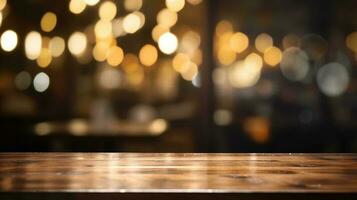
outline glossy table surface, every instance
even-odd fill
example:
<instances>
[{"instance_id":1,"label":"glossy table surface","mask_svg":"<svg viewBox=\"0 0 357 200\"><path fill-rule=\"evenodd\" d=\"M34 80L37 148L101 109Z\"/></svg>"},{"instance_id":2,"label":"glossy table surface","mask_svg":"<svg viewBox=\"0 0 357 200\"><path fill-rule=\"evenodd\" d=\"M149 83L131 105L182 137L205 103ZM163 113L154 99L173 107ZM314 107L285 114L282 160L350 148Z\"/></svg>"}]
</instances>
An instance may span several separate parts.
<instances>
[{"instance_id":1,"label":"glossy table surface","mask_svg":"<svg viewBox=\"0 0 357 200\"><path fill-rule=\"evenodd\" d=\"M222 193L357 193L357 154L194 154L124 153L0 153L0 192L61 192L94 193Z\"/></svg>"}]
</instances>

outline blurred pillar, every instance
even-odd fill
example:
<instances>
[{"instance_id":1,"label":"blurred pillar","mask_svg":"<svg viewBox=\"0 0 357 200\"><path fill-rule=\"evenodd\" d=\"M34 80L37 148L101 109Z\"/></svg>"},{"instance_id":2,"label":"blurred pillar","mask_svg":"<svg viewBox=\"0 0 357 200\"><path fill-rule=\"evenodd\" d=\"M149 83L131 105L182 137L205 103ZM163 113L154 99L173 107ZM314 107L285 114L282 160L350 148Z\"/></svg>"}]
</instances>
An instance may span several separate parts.
<instances>
[{"instance_id":1,"label":"blurred pillar","mask_svg":"<svg viewBox=\"0 0 357 200\"><path fill-rule=\"evenodd\" d=\"M198 146L197 151L202 152L212 152L217 151L217 141L215 141L216 133L213 119L213 115L215 107L215 97L214 86L212 78L212 74L215 67L214 52L214 44L213 44L215 29L215 25L217 21L217 17L218 9L217 5L219 4L219 0L207 0L205 4L206 24L203 31L203 41L202 45L203 51L203 63L201 73L201 89L199 97L199 104L200 108L199 117L200 126L196 134L196 143Z\"/></svg>"}]
</instances>

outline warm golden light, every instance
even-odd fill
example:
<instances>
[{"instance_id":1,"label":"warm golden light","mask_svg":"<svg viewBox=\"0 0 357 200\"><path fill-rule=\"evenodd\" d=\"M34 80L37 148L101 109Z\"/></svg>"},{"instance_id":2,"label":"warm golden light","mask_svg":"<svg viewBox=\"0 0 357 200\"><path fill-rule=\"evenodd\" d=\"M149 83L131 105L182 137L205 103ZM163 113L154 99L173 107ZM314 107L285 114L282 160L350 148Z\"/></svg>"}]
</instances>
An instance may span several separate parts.
<instances>
[{"instance_id":1,"label":"warm golden light","mask_svg":"<svg viewBox=\"0 0 357 200\"><path fill-rule=\"evenodd\" d=\"M169 28L165 26L159 24L155 26L152 31L152 36L153 40L157 42L159 40L160 36L167 32L169 32Z\"/></svg>"},{"instance_id":2,"label":"warm golden light","mask_svg":"<svg viewBox=\"0 0 357 200\"><path fill-rule=\"evenodd\" d=\"M100 0L83 0L87 5L92 6L96 5L99 1Z\"/></svg>"},{"instance_id":3,"label":"warm golden light","mask_svg":"<svg viewBox=\"0 0 357 200\"><path fill-rule=\"evenodd\" d=\"M263 59L259 55L255 53L252 53L250 54L245 58L244 63L246 67L253 68L257 70L260 70L263 66Z\"/></svg>"},{"instance_id":4,"label":"warm golden light","mask_svg":"<svg viewBox=\"0 0 357 200\"><path fill-rule=\"evenodd\" d=\"M203 0L187 0L188 3L193 5L197 5L201 3Z\"/></svg>"},{"instance_id":5,"label":"warm golden light","mask_svg":"<svg viewBox=\"0 0 357 200\"><path fill-rule=\"evenodd\" d=\"M68 48L70 52L71 53L77 56L82 54L85 50L87 46L87 38L85 34L80 32L74 32L70 37L68 41Z\"/></svg>"},{"instance_id":6,"label":"warm golden light","mask_svg":"<svg viewBox=\"0 0 357 200\"><path fill-rule=\"evenodd\" d=\"M240 53L247 49L249 45L249 38L243 33L239 32L234 34L233 34L230 39L229 44L232 50L237 53Z\"/></svg>"},{"instance_id":7,"label":"warm golden light","mask_svg":"<svg viewBox=\"0 0 357 200\"><path fill-rule=\"evenodd\" d=\"M229 32L233 32L233 27L232 23L226 20L223 20L219 22L216 27L216 35L219 36L223 35L225 33Z\"/></svg>"},{"instance_id":8,"label":"warm golden light","mask_svg":"<svg viewBox=\"0 0 357 200\"><path fill-rule=\"evenodd\" d=\"M109 49L108 45L102 42L100 42L96 44L93 49L93 56L95 60L100 62L105 61L107 57L107 53Z\"/></svg>"},{"instance_id":9,"label":"warm golden light","mask_svg":"<svg viewBox=\"0 0 357 200\"><path fill-rule=\"evenodd\" d=\"M169 55L173 53L177 50L178 45L178 41L176 36L173 34L169 32L168 32L164 34L158 39L159 48L164 54L168 54Z\"/></svg>"},{"instance_id":10,"label":"warm golden light","mask_svg":"<svg viewBox=\"0 0 357 200\"><path fill-rule=\"evenodd\" d=\"M25 38L25 54L28 59L33 60L37 59L41 52L42 46L42 39L41 34L35 31L32 31L28 33Z\"/></svg>"},{"instance_id":11,"label":"warm golden light","mask_svg":"<svg viewBox=\"0 0 357 200\"><path fill-rule=\"evenodd\" d=\"M42 67L43 68L48 67L52 60L52 58L50 50L47 48L42 48L41 52L39 56L36 61L37 61L38 66Z\"/></svg>"},{"instance_id":12,"label":"warm golden light","mask_svg":"<svg viewBox=\"0 0 357 200\"><path fill-rule=\"evenodd\" d=\"M1 11L0 12L0 28L3 20L3 15Z\"/></svg>"},{"instance_id":13,"label":"warm golden light","mask_svg":"<svg viewBox=\"0 0 357 200\"><path fill-rule=\"evenodd\" d=\"M74 13L75 14L79 14L83 12L86 7L86 3L82 0L70 0L69 7L70 12Z\"/></svg>"},{"instance_id":14,"label":"warm golden light","mask_svg":"<svg viewBox=\"0 0 357 200\"><path fill-rule=\"evenodd\" d=\"M188 55L181 53L179 53L173 58L172 63L173 67L176 72L180 72L181 73L190 63L190 59Z\"/></svg>"},{"instance_id":15,"label":"warm golden light","mask_svg":"<svg viewBox=\"0 0 357 200\"><path fill-rule=\"evenodd\" d=\"M354 33L349 34L346 39L346 43L347 47L356 53L357 53L357 32L352 32Z\"/></svg>"},{"instance_id":16,"label":"warm golden light","mask_svg":"<svg viewBox=\"0 0 357 200\"><path fill-rule=\"evenodd\" d=\"M49 44L49 48L52 56L54 57L58 57L62 55L65 49L65 42L63 38L56 36L57 37L53 37L50 41Z\"/></svg>"},{"instance_id":17,"label":"warm golden light","mask_svg":"<svg viewBox=\"0 0 357 200\"><path fill-rule=\"evenodd\" d=\"M55 27L57 23L57 18L56 14L55 14L51 12L48 12L44 14L42 18L40 23L41 27L41 29L45 32L51 32Z\"/></svg>"},{"instance_id":18,"label":"warm golden light","mask_svg":"<svg viewBox=\"0 0 357 200\"><path fill-rule=\"evenodd\" d=\"M157 61L158 57L158 52L155 46L148 44L144 46L143 46L140 51L139 54L139 59L142 64L146 66L152 66Z\"/></svg>"},{"instance_id":19,"label":"warm golden light","mask_svg":"<svg viewBox=\"0 0 357 200\"><path fill-rule=\"evenodd\" d=\"M185 0L166 0L166 7L170 10L174 12L177 12L183 9L185 5Z\"/></svg>"},{"instance_id":20,"label":"warm golden light","mask_svg":"<svg viewBox=\"0 0 357 200\"><path fill-rule=\"evenodd\" d=\"M107 61L109 65L113 66L117 66L122 63L124 57L124 53L122 49L121 48L117 46L114 46L110 48L107 55Z\"/></svg>"},{"instance_id":21,"label":"warm golden light","mask_svg":"<svg viewBox=\"0 0 357 200\"><path fill-rule=\"evenodd\" d=\"M255 142L260 144L265 143L269 140L270 134L270 123L266 118L260 117L253 117L246 119L244 122L243 127L246 132Z\"/></svg>"},{"instance_id":22,"label":"warm golden light","mask_svg":"<svg viewBox=\"0 0 357 200\"><path fill-rule=\"evenodd\" d=\"M116 16L117 10L117 8L114 2L109 1L105 1L107 2L102 3L99 8L99 16L102 20L106 20L108 21L112 20Z\"/></svg>"},{"instance_id":23,"label":"warm golden light","mask_svg":"<svg viewBox=\"0 0 357 200\"><path fill-rule=\"evenodd\" d=\"M164 9L160 11L157 16L157 23L161 25L169 28L170 27L174 26L177 22L178 18L177 13L172 11L168 9Z\"/></svg>"},{"instance_id":24,"label":"warm golden light","mask_svg":"<svg viewBox=\"0 0 357 200\"><path fill-rule=\"evenodd\" d=\"M99 38L103 39L111 37L113 35L112 28L112 23L110 21L100 20L95 24L94 30L95 34L95 35L98 39Z\"/></svg>"},{"instance_id":25,"label":"warm golden light","mask_svg":"<svg viewBox=\"0 0 357 200\"><path fill-rule=\"evenodd\" d=\"M186 81L191 81L195 78L198 73L198 68L196 64L192 62L189 62L189 64L185 66L182 70L181 68L181 72L180 72L183 79L188 80Z\"/></svg>"},{"instance_id":26,"label":"warm golden light","mask_svg":"<svg viewBox=\"0 0 357 200\"><path fill-rule=\"evenodd\" d=\"M265 33L261 33L263 34L258 35L255 41L255 46L257 50L263 53L269 48L273 46L273 40L271 36Z\"/></svg>"},{"instance_id":27,"label":"warm golden light","mask_svg":"<svg viewBox=\"0 0 357 200\"><path fill-rule=\"evenodd\" d=\"M4 9L6 7L7 1L8 0L0 0L0 11Z\"/></svg>"},{"instance_id":28,"label":"warm golden light","mask_svg":"<svg viewBox=\"0 0 357 200\"><path fill-rule=\"evenodd\" d=\"M261 72L261 68L258 67L247 63L246 61L239 61L232 65L234 66L229 68L228 77L229 82L233 87L238 88L245 88L254 86L258 81L260 78ZM253 56L252 58L247 58L253 60Z\"/></svg>"},{"instance_id":29,"label":"warm golden light","mask_svg":"<svg viewBox=\"0 0 357 200\"><path fill-rule=\"evenodd\" d=\"M218 54L218 60L220 64L225 65L229 65L233 63L236 59L236 54L235 52L231 50L230 46L227 43L226 45L220 48L219 47Z\"/></svg>"},{"instance_id":30,"label":"warm golden light","mask_svg":"<svg viewBox=\"0 0 357 200\"><path fill-rule=\"evenodd\" d=\"M265 63L266 63L271 66L275 66L279 64L281 62L282 58L282 53L280 49L276 47L271 47L267 49L264 54L264 59Z\"/></svg>"},{"instance_id":31,"label":"warm golden light","mask_svg":"<svg viewBox=\"0 0 357 200\"><path fill-rule=\"evenodd\" d=\"M8 52L12 51L16 48L18 41L17 33L12 30L6 30L1 36L0 43L3 50Z\"/></svg>"},{"instance_id":32,"label":"warm golden light","mask_svg":"<svg viewBox=\"0 0 357 200\"><path fill-rule=\"evenodd\" d=\"M201 38L199 34L197 32L193 31L187 31L183 36L180 43L180 51L185 52L191 54L192 54L196 51L195 50L199 48L201 42Z\"/></svg>"},{"instance_id":33,"label":"warm golden light","mask_svg":"<svg viewBox=\"0 0 357 200\"><path fill-rule=\"evenodd\" d=\"M142 0L125 0L124 2L124 6L126 10L131 11L136 11L141 9L143 3Z\"/></svg>"},{"instance_id":34,"label":"warm golden light","mask_svg":"<svg viewBox=\"0 0 357 200\"><path fill-rule=\"evenodd\" d=\"M141 25L141 20L139 16L135 14L132 13L128 15L123 19L123 28L125 32L130 33L134 33L138 30L140 29Z\"/></svg>"}]
</instances>

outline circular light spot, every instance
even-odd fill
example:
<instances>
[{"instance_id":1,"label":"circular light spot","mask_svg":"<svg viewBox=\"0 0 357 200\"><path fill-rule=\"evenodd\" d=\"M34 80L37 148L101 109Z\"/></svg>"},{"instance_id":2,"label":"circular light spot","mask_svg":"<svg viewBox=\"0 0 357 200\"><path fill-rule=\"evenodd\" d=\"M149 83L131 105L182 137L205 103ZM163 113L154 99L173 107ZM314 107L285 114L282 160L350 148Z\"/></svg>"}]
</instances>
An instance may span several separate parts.
<instances>
[{"instance_id":1,"label":"circular light spot","mask_svg":"<svg viewBox=\"0 0 357 200\"><path fill-rule=\"evenodd\" d=\"M180 72L181 73L190 63L190 59L188 55L182 53L178 53L173 59L172 63L173 67L176 72Z\"/></svg>"},{"instance_id":2,"label":"circular light spot","mask_svg":"<svg viewBox=\"0 0 357 200\"><path fill-rule=\"evenodd\" d=\"M35 31L32 31L28 33L25 38L25 53L27 58L31 60L33 60L37 59L41 52L42 46L42 39L41 34Z\"/></svg>"},{"instance_id":3,"label":"circular light spot","mask_svg":"<svg viewBox=\"0 0 357 200\"><path fill-rule=\"evenodd\" d=\"M26 71L22 71L16 75L14 82L15 82L15 86L20 90L24 90L28 88L31 84L31 75Z\"/></svg>"},{"instance_id":4,"label":"circular light spot","mask_svg":"<svg viewBox=\"0 0 357 200\"><path fill-rule=\"evenodd\" d=\"M226 126L230 124L231 124L232 120L232 112L228 110L219 109L221 110L216 110L214 113L214 117L213 115L214 121L215 123L220 126Z\"/></svg>"},{"instance_id":5,"label":"circular light spot","mask_svg":"<svg viewBox=\"0 0 357 200\"><path fill-rule=\"evenodd\" d=\"M95 36L98 38L102 39L106 39L113 36L112 28L112 23L109 21L103 20L99 20L95 25L94 30Z\"/></svg>"},{"instance_id":6,"label":"circular light spot","mask_svg":"<svg viewBox=\"0 0 357 200\"><path fill-rule=\"evenodd\" d=\"M120 86L121 78L121 73L116 69L110 68L106 68L100 72L99 77L99 84L101 87L101 88L110 90L111 89L115 89L119 87Z\"/></svg>"},{"instance_id":7,"label":"circular light spot","mask_svg":"<svg viewBox=\"0 0 357 200\"><path fill-rule=\"evenodd\" d=\"M229 44L232 50L237 53L240 53L247 49L249 45L249 38L243 33L239 32L237 33L236 33L231 36Z\"/></svg>"},{"instance_id":8,"label":"circular light spot","mask_svg":"<svg viewBox=\"0 0 357 200\"><path fill-rule=\"evenodd\" d=\"M123 28L125 32L130 33L134 33L140 29L141 25L141 20L139 16L132 13L128 15L123 19Z\"/></svg>"},{"instance_id":9,"label":"circular light spot","mask_svg":"<svg viewBox=\"0 0 357 200\"><path fill-rule=\"evenodd\" d=\"M275 66L279 64L281 62L282 58L282 53L280 49L276 47L271 47L267 49L264 54L264 60L267 64L271 66Z\"/></svg>"},{"instance_id":10,"label":"circular light spot","mask_svg":"<svg viewBox=\"0 0 357 200\"><path fill-rule=\"evenodd\" d=\"M79 13L83 12L86 7L86 3L82 0L70 0L69 7L70 12L74 13L75 14L81 14Z\"/></svg>"},{"instance_id":11,"label":"circular light spot","mask_svg":"<svg viewBox=\"0 0 357 200\"><path fill-rule=\"evenodd\" d=\"M245 88L254 86L257 83L260 78L261 72L261 68L257 67L258 66L254 67L254 66L250 64L245 64L253 61L245 62L247 61L238 61L230 67L227 76L228 74L228 80L231 85L236 88Z\"/></svg>"},{"instance_id":12,"label":"circular light spot","mask_svg":"<svg viewBox=\"0 0 357 200\"><path fill-rule=\"evenodd\" d=\"M33 81L34 89L38 92L43 92L47 90L49 86L50 82L50 78L49 77L46 73L42 72L38 73L35 77Z\"/></svg>"},{"instance_id":13,"label":"circular light spot","mask_svg":"<svg viewBox=\"0 0 357 200\"><path fill-rule=\"evenodd\" d=\"M99 1L100 0L83 0L87 5L92 6L96 5Z\"/></svg>"},{"instance_id":14,"label":"circular light spot","mask_svg":"<svg viewBox=\"0 0 357 200\"><path fill-rule=\"evenodd\" d=\"M53 37L50 41L49 44L49 48L52 56L54 57L58 57L62 55L65 49L65 42L63 38L56 36L57 37Z\"/></svg>"},{"instance_id":15,"label":"circular light spot","mask_svg":"<svg viewBox=\"0 0 357 200\"><path fill-rule=\"evenodd\" d=\"M55 27L57 23L57 18L56 14L55 14L51 12L48 12L44 14L42 18L40 23L41 27L42 30L46 32L51 32Z\"/></svg>"},{"instance_id":16,"label":"circular light spot","mask_svg":"<svg viewBox=\"0 0 357 200\"><path fill-rule=\"evenodd\" d=\"M85 34L80 32L74 32L70 37L68 41L68 48L70 52L71 53L77 56L82 54L85 50L87 46L87 38Z\"/></svg>"},{"instance_id":17,"label":"circular light spot","mask_svg":"<svg viewBox=\"0 0 357 200\"><path fill-rule=\"evenodd\" d=\"M280 68L282 72L283 75L288 79L292 81L299 81L303 80L306 76L309 70L309 62L308 57L306 53L300 49L295 47L291 47L284 51L282 56L282 60L280 64Z\"/></svg>"},{"instance_id":18,"label":"circular light spot","mask_svg":"<svg viewBox=\"0 0 357 200\"><path fill-rule=\"evenodd\" d=\"M143 3L142 0L125 0L124 2L124 6L126 10L131 11L136 11L141 9Z\"/></svg>"},{"instance_id":19,"label":"circular light spot","mask_svg":"<svg viewBox=\"0 0 357 200\"><path fill-rule=\"evenodd\" d=\"M178 41L176 36L173 34L169 32L168 32L164 34L159 38L158 45L159 43L159 48L164 54L168 54L169 55L173 53L177 50L178 45Z\"/></svg>"},{"instance_id":20,"label":"circular light spot","mask_svg":"<svg viewBox=\"0 0 357 200\"><path fill-rule=\"evenodd\" d=\"M160 36L167 32L169 32L169 28L165 26L159 24L155 26L152 31L152 36L153 40L157 42L159 40Z\"/></svg>"},{"instance_id":21,"label":"circular light spot","mask_svg":"<svg viewBox=\"0 0 357 200\"><path fill-rule=\"evenodd\" d=\"M124 53L122 49L120 47L114 46L110 48L107 56L107 61L109 65L114 66L118 66L122 62L124 57Z\"/></svg>"},{"instance_id":22,"label":"circular light spot","mask_svg":"<svg viewBox=\"0 0 357 200\"><path fill-rule=\"evenodd\" d=\"M50 50L47 48L42 48L41 52L39 56L36 61L38 65L43 68L48 67L52 60L52 58Z\"/></svg>"},{"instance_id":23,"label":"circular light spot","mask_svg":"<svg viewBox=\"0 0 357 200\"><path fill-rule=\"evenodd\" d=\"M349 81L350 80L348 72L344 66L338 63L330 63L318 69L317 78L317 82L320 89L324 94L331 97L335 97L340 95L344 93L348 87Z\"/></svg>"},{"instance_id":24,"label":"circular light spot","mask_svg":"<svg viewBox=\"0 0 357 200\"><path fill-rule=\"evenodd\" d=\"M110 1L105 1L107 2L102 3L99 8L99 17L104 20L110 21L111 20L115 17L117 12L117 8L115 4L116 3L114 3Z\"/></svg>"},{"instance_id":25,"label":"circular light spot","mask_svg":"<svg viewBox=\"0 0 357 200\"><path fill-rule=\"evenodd\" d=\"M177 22L178 18L177 13L172 11L168 9L164 9L160 11L157 16L157 23L161 25L169 28L170 27L174 26Z\"/></svg>"},{"instance_id":26,"label":"circular light spot","mask_svg":"<svg viewBox=\"0 0 357 200\"><path fill-rule=\"evenodd\" d=\"M185 0L166 0L166 7L172 11L175 12L177 12L183 9L185 5Z\"/></svg>"},{"instance_id":27,"label":"circular light spot","mask_svg":"<svg viewBox=\"0 0 357 200\"><path fill-rule=\"evenodd\" d=\"M12 51L16 48L18 41L17 33L12 30L6 30L1 36L0 43L3 50L8 52Z\"/></svg>"},{"instance_id":28,"label":"circular light spot","mask_svg":"<svg viewBox=\"0 0 357 200\"><path fill-rule=\"evenodd\" d=\"M156 62L158 58L158 54L157 49L152 45L148 44L144 46L143 46L140 51L139 54L139 58L141 63L146 66L152 66Z\"/></svg>"},{"instance_id":29,"label":"circular light spot","mask_svg":"<svg viewBox=\"0 0 357 200\"><path fill-rule=\"evenodd\" d=\"M0 0L0 11L4 9L5 8L7 4L7 0Z\"/></svg>"},{"instance_id":30,"label":"circular light spot","mask_svg":"<svg viewBox=\"0 0 357 200\"><path fill-rule=\"evenodd\" d=\"M196 64L192 62L188 62L190 63L180 71L182 78L188 81L191 81L197 76L198 72L198 68Z\"/></svg>"},{"instance_id":31,"label":"circular light spot","mask_svg":"<svg viewBox=\"0 0 357 200\"><path fill-rule=\"evenodd\" d=\"M261 33L263 34L258 35L255 41L255 46L257 50L263 53L269 48L273 46L273 40L271 36L265 33Z\"/></svg>"},{"instance_id":32,"label":"circular light spot","mask_svg":"<svg viewBox=\"0 0 357 200\"><path fill-rule=\"evenodd\" d=\"M352 32L354 33L349 34L346 39L346 43L347 47L356 53L357 53L357 32Z\"/></svg>"},{"instance_id":33,"label":"circular light spot","mask_svg":"<svg viewBox=\"0 0 357 200\"><path fill-rule=\"evenodd\" d=\"M217 36L221 36L225 33L234 31L233 30L233 26L232 23L226 20L223 20L221 21L217 24L216 29L215 31Z\"/></svg>"}]
</instances>

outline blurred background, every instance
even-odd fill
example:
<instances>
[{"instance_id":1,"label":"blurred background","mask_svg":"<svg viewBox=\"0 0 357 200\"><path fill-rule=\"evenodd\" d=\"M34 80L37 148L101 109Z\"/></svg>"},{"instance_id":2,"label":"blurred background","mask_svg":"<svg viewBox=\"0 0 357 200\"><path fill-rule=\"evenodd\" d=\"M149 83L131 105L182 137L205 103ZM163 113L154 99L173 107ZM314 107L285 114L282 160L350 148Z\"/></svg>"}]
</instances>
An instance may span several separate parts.
<instances>
[{"instance_id":1,"label":"blurred background","mask_svg":"<svg viewBox=\"0 0 357 200\"><path fill-rule=\"evenodd\" d=\"M357 15L353 10L357 5L357 1L351 0L189 0L0 0L0 151L82 151L147 152L357 152Z\"/></svg>"}]
</instances>

